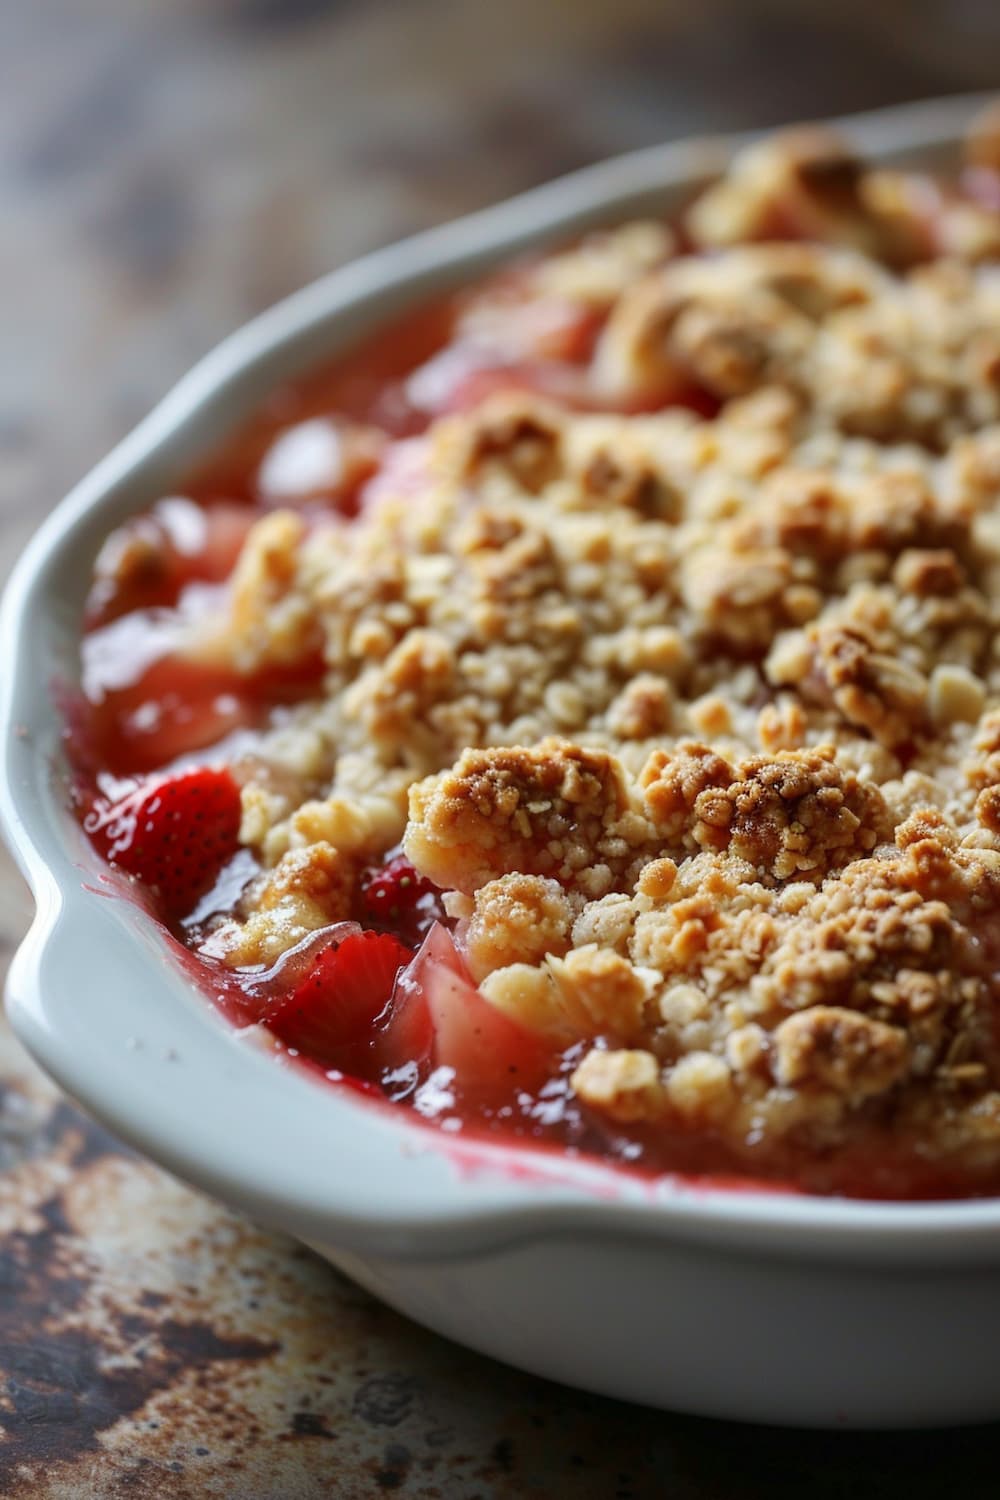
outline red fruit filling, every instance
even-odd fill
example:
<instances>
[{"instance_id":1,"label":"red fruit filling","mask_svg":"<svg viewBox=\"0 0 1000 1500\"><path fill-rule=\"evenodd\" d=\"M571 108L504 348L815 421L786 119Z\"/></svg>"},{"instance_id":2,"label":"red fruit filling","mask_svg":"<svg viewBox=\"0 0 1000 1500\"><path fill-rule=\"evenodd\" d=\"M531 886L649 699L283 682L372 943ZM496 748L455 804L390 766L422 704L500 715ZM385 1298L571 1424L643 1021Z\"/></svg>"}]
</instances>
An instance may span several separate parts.
<instances>
[{"instance_id":1,"label":"red fruit filling","mask_svg":"<svg viewBox=\"0 0 1000 1500\"><path fill-rule=\"evenodd\" d=\"M555 1060L553 1049L538 1036L504 1014L483 997L471 979L449 932L439 925L433 928L402 982L404 992L424 997L433 1034L433 1067L447 1069L454 1075L444 1082L467 1104L486 1111L497 1110L519 1093L534 1095L552 1073Z\"/></svg>"},{"instance_id":2,"label":"red fruit filling","mask_svg":"<svg viewBox=\"0 0 1000 1500\"><path fill-rule=\"evenodd\" d=\"M239 846L240 788L228 771L184 764L214 746L219 754L251 752L256 729L317 690L324 669L322 656L247 678L225 666L196 661L180 648L199 618L217 609L247 533L275 497L261 494L261 465L289 427L316 419L372 424L391 440L420 434L436 414L477 404L496 390L535 389L572 407L594 405L584 370L604 323L605 313L567 305L534 329L520 357L463 335L464 299L460 296L411 314L341 363L286 390L185 484L183 496L166 498L113 533L100 553L86 610L82 692L64 695L67 749L76 772L72 796L84 827L105 859L149 887L158 915L190 944L203 940L213 921L230 913L258 867L251 852ZM439 890L396 851L361 873L352 910L361 928L344 923L303 943L269 971L218 971L197 960L219 1002L239 1025L257 1019L303 1059L377 1085L391 1100L409 1098L429 1118L444 1099L484 1121L497 1124L516 1113L544 1135L555 1121L565 1138L575 1139L565 1075L573 1065L480 996L451 937ZM414 444L388 444L365 499L391 474L395 494L406 490L407 465L421 467ZM349 508L333 493L308 503L343 515Z\"/></svg>"},{"instance_id":3,"label":"red fruit filling","mask_svg":"<svg viewBox=\"0 0 1000 1500\"><path fill-rule=\"evenodd\" d=\"M429 1051L430 1031L412 1014L403 1022L406 1005L392 1003L398 974L411 958L411 950L391 934L360 931L332 941L314 956L306 974L267 1017L268 1026L287 1046L320 1063L378 1083L385 1071L417 1059Z\"/></svg>"},{"instance_id":4,"label":"red fruit filling","mask_svg":"<svg viewBox=\"0 0 1000 1500\"><path fill-rule=\"evenodd\" d=\"M475 987L448 931L436 923L416 956L394 934L352 930L314 951L289 994L264 1011L265 1024L288 1047L317 1063L384 1086L392 1098L429 1090L439 1102L442 1091L485 1116L498 1111L515 1095L534 1096L552 1073L557 1060L547 1044L489 1004Z\"/></svg>"},{"instance_id":5,"label":"red fruit filling","mask_svg":"<svg viewBox=\"0 0 1000 1500\"><path fill-rule=\"evenodd\" d=\"M86 606L87 626L91 631L131 611L175 606L184 587L193 582L218 583L229 577L249 530L261 512L241 502L218 502L202 506L185 497L172 497L159 501L149 513L132 518L110 535L96 560L94 580Z\"/></svg>"},{"instance_id":6,"label":"red fruit filling","mask_svg":"<svg viewBox=\"0 0 1000 1500\"><path fill-rule=\"evenodd\" d=\"M400 854L389 859L384 865L364 872L360 885L360 919L366 927L395 932L416 948L435 923L444 919L440 892L432 882L419 874L404 855Z\"/></svg>"},{"instance_id":7,"label":"red fruit filling","mask_svg":"<svg viewBox=\"0 0 1000 1500\"><path fill-rule=\"evenodd\" d=\"M237 851L241 813L240 788L227 770L198 768L146 782L116 801L98 797L83 823L91 838L110 863L143 881L156 893L163 914L173 920L188 914L201 896L214 884L222 868Z\"/></svg>"},{"instance_id":8,"label":"red fruit filling","mask_svg":"<svg viewBox=\"0 0 1000 1500\"><path fill-rule=\"evenodd\" d=\"M676 405L712 419L721 401L692 378L611 403L593 386L587 366L606 322L606 311L570 302L526 309L518 303L528 266L507 276L512 315L492 344L459 295L408 315L336 365L284 389L185 488L119 528L102 548L86 610L82 694L67 706L68 746L78 776L74 792L84 828L109 863L149 887L159 915L193 946L239 909L240 894L259 869L253 852L240 846L241 792L230 771L186 764L195 756L256 753L255 732L318 690L326 669L319 630L310 656L248 675L183 651L199 618L218 608L250 527L272 505L295 505L311 525L329 516L341 524L388 493L398 502L420 486L427 425L439 415L472 410L499 392L531 391L574 411L654 412ZM291 1052L325 1070L351 1075L451 1129L466 1121L628 1161L696 1173L725 1171L729 1158L711 1138L657 1135L642 1125L623 1131L580 1106L568 1081L587 1044L560 1050L489 1003L475 986L449 930L440 891L396 851L358 878L349 912L358 919L315 931L268 971L213 969L203 954L189 960L236 1022L259 1021ZM858 1161L856 1189L847 1163L835 1186L895 1196L952 1191L950 1185L888 1156L882 1164ZM378 428L372 459L338 480L334 452L339 423ZM1000 175L990 167L968 167L961 186L971 200L994 210L1000 203ZM792 205L776 205L762 238L806 239L814 229ZM942 198L932 185L915 181L910 190L926 205L926 255L935 253ZM308 428L331 449L331 470L303 479ZM917 747L897 744L894 751L905 768ZM295 428L297 448L275 446Z\"/></svg>"}]
</instances>

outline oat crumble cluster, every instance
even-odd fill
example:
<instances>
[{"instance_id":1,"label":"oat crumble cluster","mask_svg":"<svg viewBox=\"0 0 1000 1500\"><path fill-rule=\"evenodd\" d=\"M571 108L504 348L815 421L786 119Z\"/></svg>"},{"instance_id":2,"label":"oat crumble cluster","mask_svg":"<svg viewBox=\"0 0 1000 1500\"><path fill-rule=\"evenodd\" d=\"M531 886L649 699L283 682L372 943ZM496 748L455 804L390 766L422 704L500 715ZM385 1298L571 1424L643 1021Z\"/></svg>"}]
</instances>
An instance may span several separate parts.
<instances>
[{"instance_id":1,"label":"oat crumble cluster","mask_svg":"<svg viewBox=\"0 0 1000 1500\"><path fill-rule=\"evenodd\" d=\"M862 168L835 140L807 130L751 148L690 209L679 243L661 225L634 224L537 263L508 301L471 300L467 324L502 340L545 298L589 307L600 320L584 403L529 391L496 393L385 449L358 518L313 522L296 510L275 510L256 523L240 557L225 615L188 650L243 673L290 668L320 650L327 669L323 697L301 706L241 762L242 838L264 867L235 912L206 936L205 951L233 966L268 965L309 932L348 915L357 871L400 843L417 870L441 887L471 972L489 1002L565 1047L585 1041L571 1088L608 1122L708 1131L739 1155L784 1142L818 1153L852 1143L874 1123L920 1137L922 1152L979 1171L1000 1162L1000 648L1000 213L941 193L929 231L926 198L903 173ZM972 149L971 167L1000 164L999 134L984 128Z\"/></svg>"}]
</instances>

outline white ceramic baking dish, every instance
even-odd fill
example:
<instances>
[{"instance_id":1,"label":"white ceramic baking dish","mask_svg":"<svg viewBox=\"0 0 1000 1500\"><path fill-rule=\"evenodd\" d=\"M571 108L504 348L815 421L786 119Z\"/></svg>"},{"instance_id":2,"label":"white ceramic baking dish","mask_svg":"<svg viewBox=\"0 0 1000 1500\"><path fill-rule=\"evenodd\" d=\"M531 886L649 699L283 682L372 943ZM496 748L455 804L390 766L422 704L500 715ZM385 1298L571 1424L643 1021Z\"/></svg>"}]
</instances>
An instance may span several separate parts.
<instances>
[{"instance_id":1,"label":"white ceramic baking dish","mask_svg":"<svg viewBox=\"0 0 1000 1500\"><path fill-rule=\"evenodd\" d=\"M60 1084L120 1136L184 1179L299 1237L380 1297L433 1329L525 1369L600 1392L691 1412L781 1423L870 1425L954 1422L1000 1416L1000 1200L920 1205L879 1204L639 1181L609 1168L508 1148L469 1147L413 1124L412 1117L312 1081L230 1030L174 962L156 925L102 882L100 863L66 809L59 769L59 720L49 685L75 675L81 603L95 551L111 525L173 487L189 463L221 438L273 384L344 347L408 303L470 278L519 249L637 213L668 210L725 162L738 140L714 140L649 149L598 166L340 269L259 318L216 349L50 516L26 550L6 591L0 625L4 743L0 805L7 839L34 891L38 914L11 967L6 1001L17 1035ZM964 98L917 105L839 122L863 153L946 166L980 100Z\"/></svg>"}]
</instances>

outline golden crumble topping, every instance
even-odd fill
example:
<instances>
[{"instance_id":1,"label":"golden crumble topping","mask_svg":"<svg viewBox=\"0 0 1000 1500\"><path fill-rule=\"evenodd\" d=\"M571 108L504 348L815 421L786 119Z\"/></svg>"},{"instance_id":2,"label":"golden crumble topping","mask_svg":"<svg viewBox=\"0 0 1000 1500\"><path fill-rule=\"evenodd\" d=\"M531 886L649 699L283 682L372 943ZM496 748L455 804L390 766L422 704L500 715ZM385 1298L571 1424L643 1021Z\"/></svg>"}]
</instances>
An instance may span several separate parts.
<instances>
[{"instance_id":1,"label":"golden crumble topping","mask_svg":"<svg viewBox=\"0 0 1000 1500\"><path fill-rule=\"evenodd\" d=\"M562 888L601 895L624 878L652 832L648 820L629 798L623 768L613 755L548 739L532 750L516 747L464 752L452 770L412 786L404 849L417 868L441 886L471 894L498 875L519 872L553 877Z\"/></svg>"},{"instance_id":2,"label":"golden crumble topping","mask_svg":"<svg viewBox=\"0 0 1000 1500\"><path fill-rule=\"evenodd\" d=\"M584 364L586 399L564 399L557 385L489 394L387 448L351 519L274 510L251 529L217 627L192 634L187 649L242 671L285 670L322 652L325 691L270 731L243 767L243 839L265 868L208 946L230 964L268 963L307 932L348 915L356 872L400 844L418 872L443 890L470 973L493 1006L578 1053L569 1083L576 1097L608 1123L707 1131L749 1163L788 1148L821 1154L865 1139L865 1131L914 1132L924 1156L958 1161L972 1173L1000 1165L1000 647L1000 215L987 205L941 193L933 223L910 176L866 167L828 133L810 129L751 146L688 211L685 245L654 223L604 233L527 268L519 291L471 297L464 320L480 339L511 339L532 302L581 308L598 321ZM991 136L980 132L971 159L991 165Z\"/></svg>"}]
</instances>

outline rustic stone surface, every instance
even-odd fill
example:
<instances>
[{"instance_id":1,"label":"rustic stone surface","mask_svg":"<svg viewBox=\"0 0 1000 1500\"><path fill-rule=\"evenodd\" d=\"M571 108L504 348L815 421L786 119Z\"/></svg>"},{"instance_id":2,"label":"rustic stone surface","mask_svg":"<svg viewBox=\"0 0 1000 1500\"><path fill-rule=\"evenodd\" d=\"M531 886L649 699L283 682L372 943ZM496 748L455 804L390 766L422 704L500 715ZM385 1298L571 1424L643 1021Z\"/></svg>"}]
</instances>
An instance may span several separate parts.
<instances>
[{"instance_id":1,"label":"rustic stone surface","mask_svg":"<svg viewBox=\"0 0 1000 1500\"><path fill-rule=\"evenodd\" d=\"M0 252L8 352L0 372L0 568L4 573L43 512L216 339L266 303L364 249L619 149L698 130L753 125L996 83L1000 13L988 0L819 3L651 0L504 0L503 5L434 0L32 0L0 11L0 191L5 210ZM730 1497L995 1495L995 1429L900 1437L783 1435L650 1413L566 1391L508 1371L417 1330L290 1242L261 1232L170 1180L89 1123L39 1075L5 1031L0 1036L0 1494L54 1500L125 1496L213 1497L432 1496ZM0 954L6 959L28 923L31 902L6 858L0 866Z\"/></svg>"}]
</instances>

